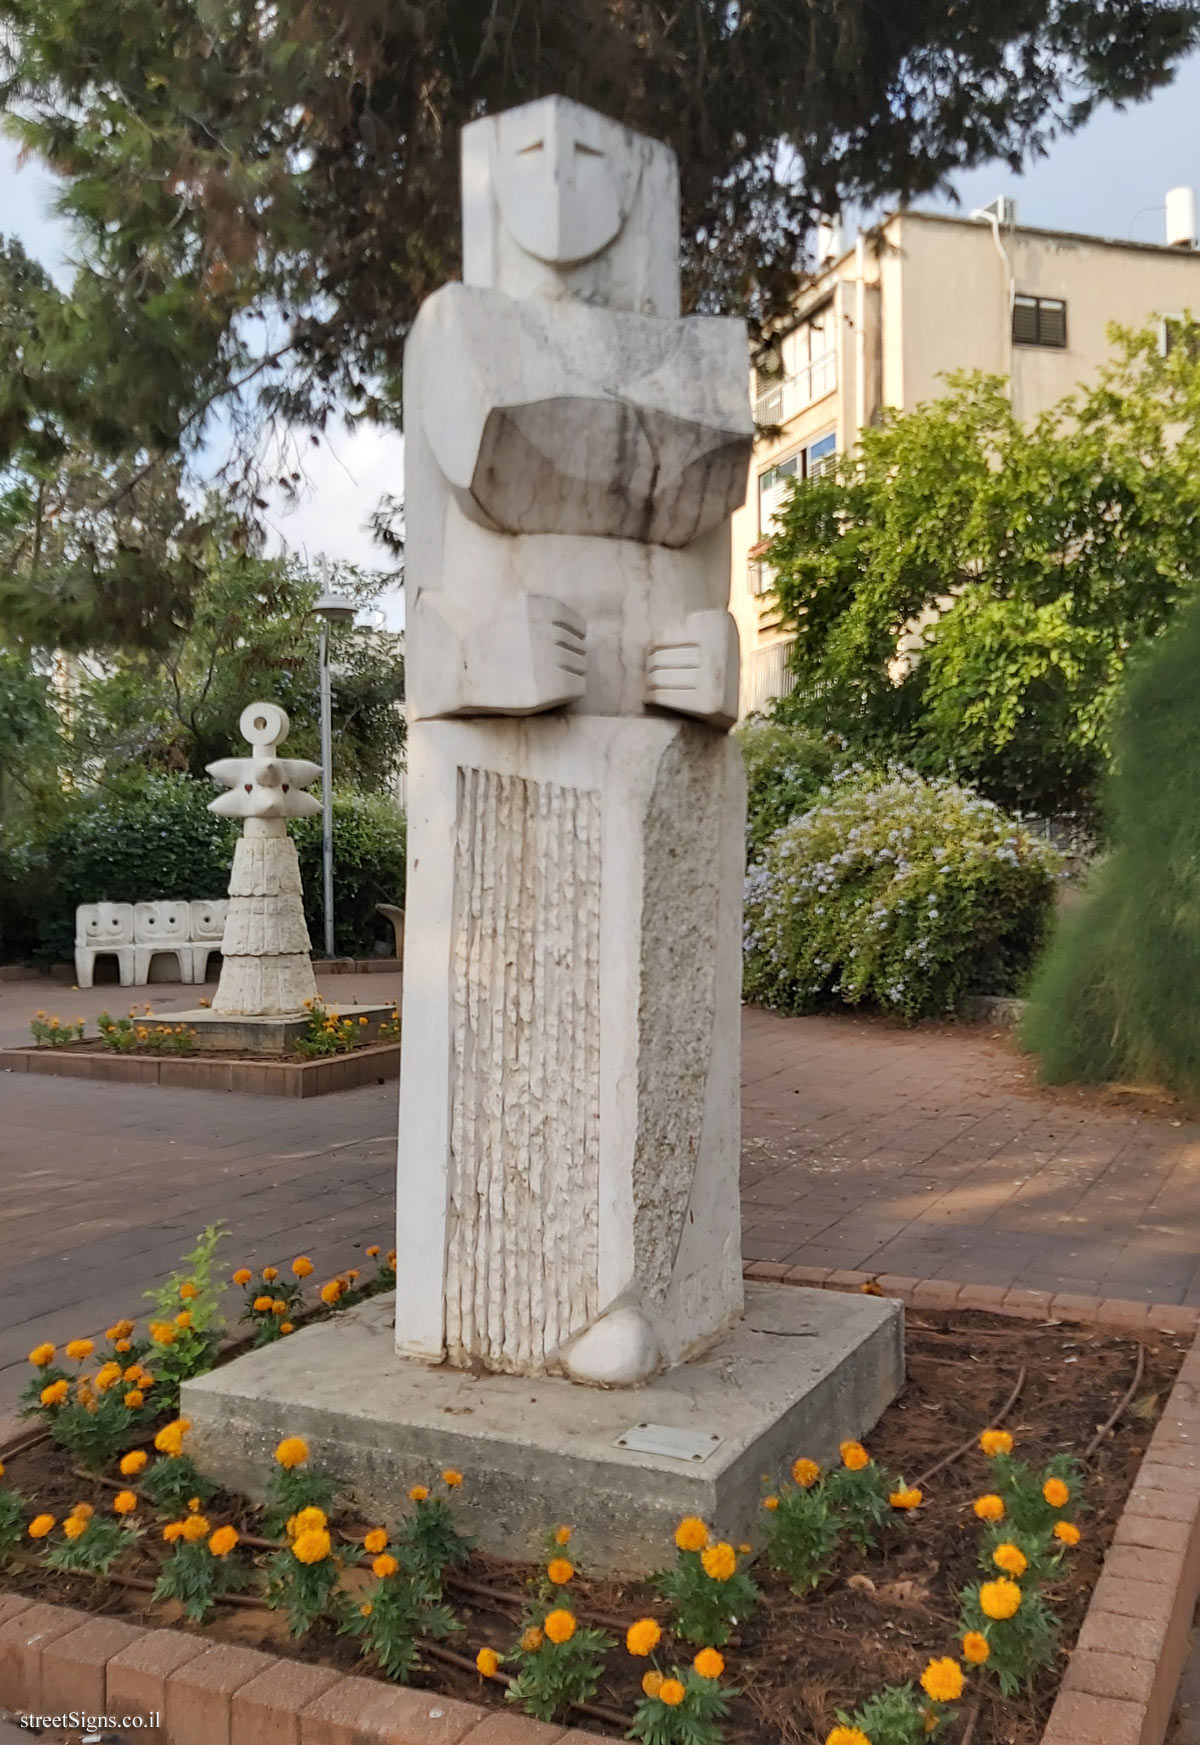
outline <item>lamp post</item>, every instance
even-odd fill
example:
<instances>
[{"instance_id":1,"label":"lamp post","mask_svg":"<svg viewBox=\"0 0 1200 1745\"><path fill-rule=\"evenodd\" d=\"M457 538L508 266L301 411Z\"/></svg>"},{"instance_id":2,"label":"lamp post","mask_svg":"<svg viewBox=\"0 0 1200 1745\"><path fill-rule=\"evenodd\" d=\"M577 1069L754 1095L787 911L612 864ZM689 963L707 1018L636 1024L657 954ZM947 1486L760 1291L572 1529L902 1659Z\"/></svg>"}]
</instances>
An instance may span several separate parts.
<instances>
[{"instance_id":1,"label":"lamp post","mask_svg":"<svg viewBox=\"0 0 1200 1745\"><path fill-rule=\"evenodd\" d=\"M334 929L332 819L331 683L329 655L329 626L353 622L357 608L351 600L334 592L326 592L320 596L313 609L320 620L319 672L320 678L320 725L322 780L322 823L324 946L326 958L334 957Z\"/></svg>"}]
</instances>

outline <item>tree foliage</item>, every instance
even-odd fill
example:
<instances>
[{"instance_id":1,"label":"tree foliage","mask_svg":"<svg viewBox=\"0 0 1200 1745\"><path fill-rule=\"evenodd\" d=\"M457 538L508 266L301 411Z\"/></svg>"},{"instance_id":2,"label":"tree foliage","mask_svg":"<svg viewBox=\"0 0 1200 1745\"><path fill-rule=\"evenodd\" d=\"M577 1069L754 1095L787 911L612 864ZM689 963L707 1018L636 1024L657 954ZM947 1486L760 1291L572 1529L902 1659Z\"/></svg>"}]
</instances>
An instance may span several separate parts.
<instances>
[{"instance_id":1,"label":"tree foliage","mask_svg":"<svg viewBox=\"0 0 1200 1745\"><path fill-rule=\"evenodd\" d=\"M669 7L652 0L242 0L0 0L8 51L0 93L12 129L63 178L61 205L79 224L85 257L40 395L72 393L77 414L97 439L117 421L153 450L198 437L210 407L230 392L257 433L261 412L322 423L333 407L395 421L402 342L419 301L458 267L457 131L469 118L559 91L671 142L681 162L688 304L765 314L791 297L816 211L928 192L955 171L997 157L1017 165L1055 133L1077 128L1100 101L1139 99L1166 80L1200 29L1196 0L924 0L841 0L835 5L709 0Z\"/></svg>"},{"instance_id":2,"label":"tree foliage","mask_svg":"<svg viewBox=\"0 0 1200 1745\"><path fill-rule=\"evenodd\" d=\"M832 475L794 487L768 554L785 623L795 632L796 692L780 706L786 719L843 734L858 747L970 782L1002 804L1037 813L1091 810L1108 752L1110 703L1130 650L1159 633L1200 582L1200 364L1183 344L1160 356L1157 331L1115 333L1118 355L1093 384L1025 426L1016 419L999 378L951 376L946 396L870 429Z\"/></svg>"}]
</instances>

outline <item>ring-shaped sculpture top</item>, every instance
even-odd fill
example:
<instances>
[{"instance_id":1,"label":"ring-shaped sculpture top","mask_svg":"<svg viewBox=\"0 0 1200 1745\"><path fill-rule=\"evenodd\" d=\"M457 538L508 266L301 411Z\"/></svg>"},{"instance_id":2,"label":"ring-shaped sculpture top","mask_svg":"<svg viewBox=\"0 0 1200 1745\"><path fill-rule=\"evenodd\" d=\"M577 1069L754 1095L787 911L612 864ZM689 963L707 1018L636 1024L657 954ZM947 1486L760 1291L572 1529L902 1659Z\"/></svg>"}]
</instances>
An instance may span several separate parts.
<instances>
[{"instance_id":1,"label":"ring-shaped sculpture top","mask_svg":"<svg viewBox=\"0 0 1200 1745\"><path fill-rule=\"evenodd\" d=\"M256 702L249 705L243 710L239 719L239 729L244 738L255 748L278 745L287 738L290 724L288 715L281 707L272 703Z\"/></svg>"}]
</instances>

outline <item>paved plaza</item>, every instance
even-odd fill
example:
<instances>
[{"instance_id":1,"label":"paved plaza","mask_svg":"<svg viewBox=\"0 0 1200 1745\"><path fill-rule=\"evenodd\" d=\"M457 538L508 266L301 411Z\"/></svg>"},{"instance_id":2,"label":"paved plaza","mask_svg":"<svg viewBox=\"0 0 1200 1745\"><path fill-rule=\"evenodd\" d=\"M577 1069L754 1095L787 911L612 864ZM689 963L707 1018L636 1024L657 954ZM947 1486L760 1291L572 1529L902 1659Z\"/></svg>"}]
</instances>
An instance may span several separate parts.
<instances>
[{"instance_id":1,"label":"paved plaza","mask_svg":"<svg viewBox=\"0 0 1200 1745\"><path fill-rule=\"evenodd\" d=\"M1200 1305L1200 1123L1183 1120L1171 1105L1041 1090L1004 1037L983 1027L930 1026L908 1031L852 1015L788 1020L748 1008L744 1013L743 1108L744 1254L752 1259ZM0 1074L0 1436L26 1372L25 1355L35 1341L91 1333L142 1307L142 1292L169 1270L205 1223L223 1217L232 1230L229 1264L265 1264L308 1251L324 1276L354 1263L363 1245L391 1238L396 1112L395 1082L304 1102ZM21 1042L30 1011L41 1005L65 1018L150 1000L161 1013L194 1004L196 991L171 986L78 993L33 981L0 985L0 1044ZM395 998L397 982L381 975L323 980L327 999Z\"/></svg>"}]
</instances>

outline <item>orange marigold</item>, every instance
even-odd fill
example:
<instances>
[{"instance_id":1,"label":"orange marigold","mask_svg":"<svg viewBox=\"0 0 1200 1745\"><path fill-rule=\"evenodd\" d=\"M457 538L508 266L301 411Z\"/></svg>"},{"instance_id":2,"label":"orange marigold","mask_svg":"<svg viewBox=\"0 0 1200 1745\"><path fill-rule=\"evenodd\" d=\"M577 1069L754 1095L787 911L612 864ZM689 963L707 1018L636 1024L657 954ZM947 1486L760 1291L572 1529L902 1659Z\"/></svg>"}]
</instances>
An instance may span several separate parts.
<instances>
[{"instance_id":1,"label":"orange marigold","mask_svg":"<svg viewBox=\"0 0 1200 1745\"><path fill-rule=\"evenodd\" d=\"M113 1501L114 1512L123 1515L133 1513L138 1508L138 1499L135 1493L129 1490L123 1490L117 1494Z\"/></svg>"},{"instance_id":2,"label":"orange marigold","mask_svg":"<svg viewBox=\"0 0 1200 1745\"><path fill-rule=\"evenodd\" d=\"M429 1492L426 1486L419 1484L415 1484L410 1489L408 1493L409 1500L416 1502L421 1502L426 1500L429 1496Z\"/></svg>"},{"instance_id":3,"label":"orange marigold","mask_svg":"<svg viewBox=\"0 0 1200 1745\"><path fill-rule=\"evenodd\" d=\"M993 1553L993 1564L1010 1576L1018 1577L1024 1574L1028 1567L1027 1557L1018 1546L1009 1542L1005 1542L996 1547Z\"/></svg>"},{"instance_id":4,"label":"orange marigold","mask_svg":"<svg viewBox=\"0 0 1200 1745\"><path fill-rule=\"evenodd\" d=\"M840 1444L839 1451L844 1466L851 1471L860 1471L870 1463L870 1457L866 1450L860 1442L849 1440Z\"/></svg>"},{"instance_id":5,"label":"orange marigold","mask_svg":"<svg viewBox=\"0 0 1200 1745\"><path fill-rule=\"evenodd\" d=\"M1069 1522L1061 1520L1055 1523L1053 1530L1054 1537L1067 1546L1074 1546L1080 1542L1081 1534L1077 1526Z\"/></svg>"},{"instance_id":6,"label":"orange marigold","mask_svg":"<svg viewBox=\"0 0 1200 1745\"><path fill-rule=\"evenodd\" d=\"M52 1531L56 1524L56 1518L49 1514L39 1514L31 1521L27 1530L30 1537L34 1539L40 1539L45 1537Z\"/></svg>"},{"instance_id":7,"label":"orange marigold","mask_svg":"<svg viewBox=\"0 0 1200 1745\"><path fill-rule=\"evenodd\" d=\"M1064 1481L1056 1477L1050 1477L1043 1486L1042 1493L1045 1500L1052 1508L1064 1508L1070 1499L1070 1490Z\"/></svg>"},{"instance_id":8,"label":"orange marigold","mask_svg":"<svg viewBox=\"0 0 1200 1745\"><path fill-rule=\"evenodd\" d=\"M554 1535L555 1543L560 1546L565 1546L570 1542L571 1536L571 1527L564 1525L558 1527Z\"/></svg>"},{"instance_id":9,"label":"orange marigold","mask_svg":"<svg viewBox=\"0 0 1200 1745\"><path fill-rule=\"evenodd\" d=\"M282 1467L289 1470L305 1463L309 1457L309 1447L304 1438L297 1436L284 1438L275 1449L275 1460Z\"/></svg>"},{"instance_id":10,"label":"orange marigold","mask_svg":"<svg viewBox=\"0 0 1200 1745\"><path fill-rule=\"evenodd\" d=\"M979 1594L981 1608L986 1616L995 1620L1002 1621L1012 1617L1020 1607L1022 1597L1020 1589L1015 1582L1003 1576L994 1581L982 1584Z\"/></svg>"},{"instance_id":11,"label":"orange marigold","mask_svg":"<svg viewBox=\"0 0 1200 1745\"><path fill-rule=\"evenodd\" d=\"M547 1567L547 1574L550 1581L556 1585L564 1585L570 1581L574 1574L574 1566L566 1558L556 1558L551 1560Z\"/></svg>"},{"instance_id":12,"label":"orange marigold","mask_svg":"<svg viewBox=\"0 0 1200 1745\"><path fill-rule=\"evenodd\" d=\"M966 1632L962 1640L963 1657L971 1664L982 1665L988 1660L990 1653L990 1646L985 1635L976 1631Z\"/></svg>"},{"instance_id":13,"label":"orange marigold","mask_svg":"<svg viewBox=\"0 0 1200 1745\"><path fill-rule=\"evenodd\" d=\"M292 1270L295 1276L302 1279L311 1276L314 1269L313 1263L309 1257L302 1255L292 1261Z\"/></svg>"},{"instance_id":14,"label":"orange marigold","mask_svg":"<svg viewBox=\"0 0 1200 1745\"><path fill-rule=\"evenodd\" d=\"M320 1296L327 1306L335 1306L344 1293L346 1287L340 1278L335 1278L322 1286L320 1290Z\"/></svg>"},{"instance_id":15,"label":"orange marigold","mask_svg":"<svg viewBox=\"0 0 1200 1745\"><path fill-rule=\"evenodd\" d=\"M704 1550L701 1560L706 1574L712 1579L718 1581L725 1581L730 1579L736 1571L737 1563L736 1554L732 1546L726 1542L720 1542Z\"/></svg>"},{"instance_id":16,"label":"orange marigold","mask_svg":"<svg viewBox=\"0 0 1200 1745\"><path fill-rule=\"evenodd\" d=\"M700 1677L711 1680L719 1679L725 1670L725 1662L723 1657L715 1648L703 1648L693 1659L693 1668Z\"/></svg>"},{"instance_id":17,"label":"orange marigold","mask_svg":"<svg viewBox=\"0 0 1200 1745\"><path fill-rule=\"evenodd\" d=\"M64 1379L59 1379L42 1389L39 1396L40 1402L44 1407L51 1407L60 1405L67 1397L69 1390L68 1382Z\"/></svg>"},{"instance_id":18,"label":"orange marigold","mask_svg":"<svg viewBox=\"0 0 1200 1745\"><path fill-rule=\"evenodd\" d=\"M87 1529L89 1523L86 1517L71 1515L63 1522L63 1531L68 1540L73 1541L81 1537Z\"/></svg>"},{"instance_id":19,"label":"orange marigold","mask_svg":"<svg viewBox=\"0 0 1200 1745\"><path fill-rule=\"evenodd\" d=\"M1013 1448L1013 1437L1008 1431L994 1429L988 1429L981 1434L979 1441L982 1452L989 1457L1011 1453Z\"/></svg>"},{"instance_id":20,"label":"orange marigold","mask_svg":"<svg viewBox=\"0 0 1200 1745\"><path fill-rule=\"evenodd\" d=\"M539 1626L534 1625L525 1629L520 1638L520 1646L526 1653L532 1653L540 1649L544 1641L544 1633Z\"/></svg>"},{"instance_id":21,"label":"orange marigold","mask_svg":"<svg viewBox=\"0 0 1200 1745\"><path fill-rule=\"evenodd\" d=\"M646 1617L638 1620L629 1626L626 1635L626 1650L635 1657L646 1657L657 1647L662 1635L661 1627L655 1619Z\"/></svg>"},{"instance_id":22,"label":"orange marigold","mask_svg":"<svg viewBox=\"0 0 1200 1745\"><path fill-rule=\"evenodd\" d=\"M270 1295L262 1294L255 1298L252 1305L254 1312L265 1314L271 1311L273 1300Z\"/></svg>"},{"instance_id":23,"label":"orange marigold","mask_svg":"<svg viewBox=\"0 0 1200 1745\"><path fill-rule=\"evenodd\" d=\"M268 1283L273 1282L278 1278L278 1269L272 1266L268 1266L263 1269L262 1274L263 1279Z\"/></svg>"},{"instance_id":24,"label":"orange marigold","mask_svg":"<svg viewBox=\"0 0 1200 1745\"><path fill-rule=\"evenodd\" d=\"M895 1509L903 1511L918 1508L923 1501L923 1492L918 1488L912 1487L900 1489L889 1494L889 1504Z\"/></svg>"},{"instance_id":25,"label":"orange marigold","mask_svg":"<svg viewBox=\"0 0 1200 1745\"><path fill-rule=\"evenodd\" d=\"M250 1283L253 1275L250 1269L246 1268L241 1268L232 1273L232 1281L235 1285L244 1286Z\"/></svg>"},{"instance_id":26,"label":"orange marigold","mask_svg":"<svg viewBox=\"0 0 1200 1745\"><path fill-rule=\"evenodd\" d=\"M1005 1506L1001 1496L994 1494L986 1494L976 1499L973 1504L974 1513L981 1520L992 1522L997 1522L1003 1519L1005 1514Z\"/></svg>"},{"instance_id":27,"label":"orange marigold","mask_svg":"<svg viewBox=\"0 0 1200 1745\"><path fill-rule=\"evenodd\" d=\"M458 1470L451 1468L443 1469L441 1476L445 1485L450 1488L456 1488L463 1484L463 1474Z\"/></svg>"},{"instance_id":28,"label":"orange marigold","mask_svg":"<svg viewBox=\"0 0 1200 1745\"><path fill-rule=\"evenodd\" d=\"M659 1695L664 1679L664 1675L655 1669L649 1669L644 1673L641 1683L642 1689L645 1695L653 1698Z\"/></svg>"},{"instance_id":29,"label":"orange marigold","mask_svg":"<svg viewBox=\"0 0 1200 1745\"><path fill-rule=\"evenodd\" d=\"M56 1354L56 1347L51 1343L45 1342L40 1344L30 1351L28 1361L36 1367L43 1368L49 1365Z\"/></svg>"},{"instance_id":30,"label":"orange marigold","mask_svg":"<svg viewBox=\"0 0 1200 1745\"><path fill-rule=\"evenodd\" d=\"M809 1488L819 1479L821 1471L820 1466L815 1462L806 1458L799 1458L793 1463L792 1476L795 1483L803 1488Z\"/></svg>"},{"instance_id":31,"label":"orange marigold","mask_svg":"<svg viewBox=\"0 0 1200 1745\"><path fill-rule=\"evenodd\" d=\"M388 1543L388 1534L385 1528L380 1527L369 1531L364 1536L364 1548L368 1554L374 1556L384 1551Z\"/></svg>"},{"instance_id":32,"label":"orange marigold","mask_svg":"<svg viewBox=\"0 0 1200 1745\"><path fill-rule=\"evenodd\" d=\"M397 1559L388 1553L383 1553L373 1558L372 1569L376 1577L382 1580L397 1573L399 1566Z\"/></svg>"},{"instance_id":33,"label":"orange marigold","mask_svg":"<svg viewBox=\"0 0 1200 1745\"><path fill-rule=\"evenodd\" d=\"M947 1703L957 1701L962 1694L964 1679L961 1668L955 1660L949 1657L930 1660L921 1677L921 1688L934 1702Z\"/></svg>"},{"instance_id":34,"label":"orange marigold","mask_svg":"<svg viewBox=\"0 0 1200 1745\"><path fill-rule=\"evenodd\" d=\"M476 1665L479 1672L485 1677L494 1677L499 1668L499 1657L495 1650L486 1647L479 1650L476 1657Z\"/></svg>"},{"instance_id":35,"label":"orange marigold","mask_svg":"<svg viewBox=\"0 0 1200 1745\"><path fill-rule=\"evenodd\" d=\"M330 1554L332 1546L331 1538L327 1528L317 1528L299 1534L292 1545L292 1553L299 1562L309 1565L324 1561Z\"/></svg>"},{"instance_id":36,"label":"orange marigold","mask_svg":"<svg viewBox=\"0 0 1200 1745\"><path fill-rule=\"evenodd\" d=\"M211 1554L216 1557L223 1557L229 1554L235 1547L239 1541L239 1536L236 1530L230 1525L226 1525L217 1529L210 1537L208 1547Z\"/></svg>"},{"instance_id":37,"label":"orange marigold","mask_svg":"<svg viewBox=\"0 0 1200 1745\"><path fill-rule=\"evenodd\" d=\"M685 1517L679 1522L674 1535L676 1545L679 1550L687 1552L701 1551L709 1544L709 1532L704 1522L697 1517Z\"/></svg>"},{"instance_id":38,"label":"orange marigold","mask_svg":"<svg viewBox=\"0 0 1200 1745\"><path fill-rule=\"evenodd\" d=\"M90 1339L71 1340L64 1348L66 1356L75 1361L81 1362L87 1359L94 1352L94 1342Z\"/></svg>"},{"instance_id":39,"label":"orange marigold","mask_svg":"<svg viewBox=\"0 0 1200 1745\"><path fill-rule=\"evenodd\" d=\"M187 1543L198 1543L208 1537L212 1530L210 1523L204 1515L197 1513L188 1516L182 1526L182 1536Z\"/></svg>"},{"instance_id":40,"label":"orange marigold","mask_svg":"<svg viewBox=\"0 0 1200 1745\"><path fill-rule=\"evenodd\" d=\"M664 1678L659 1690L658 1699L669 1708L679 1706L683 1701L686 1694L684 1685L678 1680L672 1677Z\"/></svg>"},{"instance_id":41,"label":"orange marigold","mask_svg":"<svg viewBox=\"0 0 1200 1745\"><path fill-rule=\"evenodd\" d=\"M569 1640L574 1634L576 1627L576 1620L570 1611L559 1608L551 1611L544 1621L543 1627L546 1636L553 1643L559 1645Z\"/></svg>"}]
</instances>

